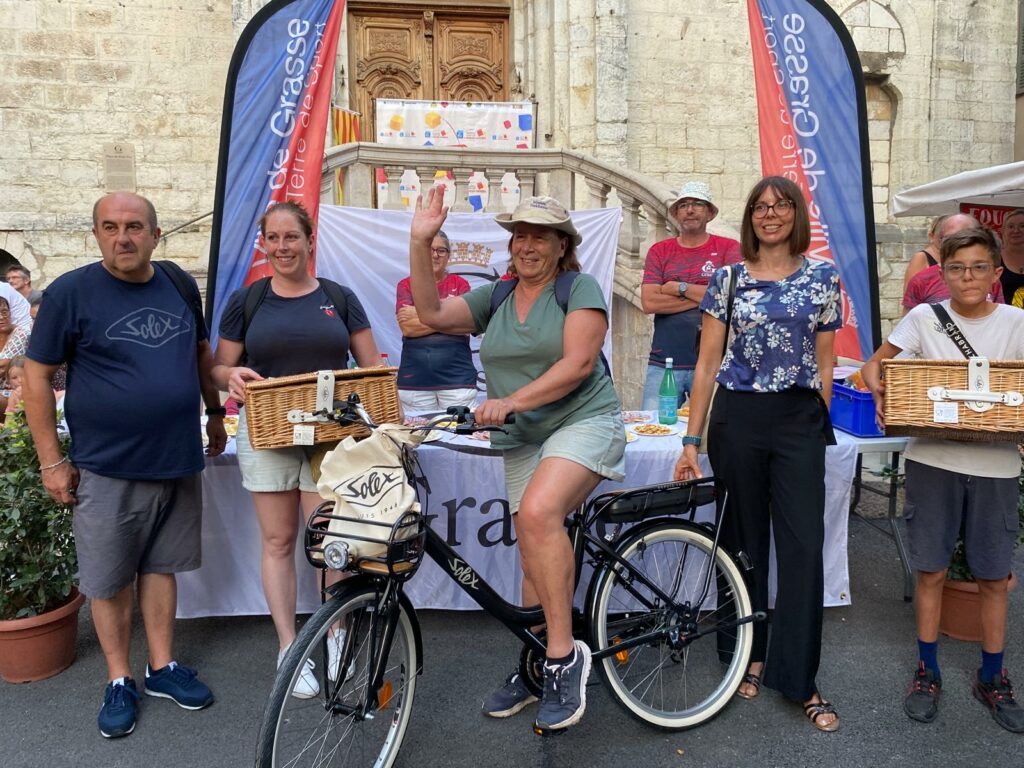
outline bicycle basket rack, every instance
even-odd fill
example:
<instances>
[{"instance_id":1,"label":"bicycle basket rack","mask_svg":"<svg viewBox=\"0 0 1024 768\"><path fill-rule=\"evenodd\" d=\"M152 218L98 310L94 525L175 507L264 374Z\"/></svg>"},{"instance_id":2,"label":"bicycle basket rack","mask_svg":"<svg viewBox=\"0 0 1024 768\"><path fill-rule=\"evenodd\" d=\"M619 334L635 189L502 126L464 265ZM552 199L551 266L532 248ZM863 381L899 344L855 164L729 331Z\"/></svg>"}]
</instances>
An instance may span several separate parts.
<instances>
[{"instance_id":1,"label":"bicycle basket rack","mask_svg":"<svg viewBox=\"0 0 1024 768\"><path fill-rule=\"evenodd\" d=\"M346 515L334 514L334 502L326 501L318 507L311 516L305 531L305 553L310 564L320 569L329 568L336 570L356 571L389 577L403 581L413 576L422 560L426 533L426 520L418 510L406 511L393 523L361 519ZM380 529L380 536L335 533L328 529L333 521L349 522ZM351 556L353 541L380 546L365 548L380 554Z\"/></svg>"}]
</instances>

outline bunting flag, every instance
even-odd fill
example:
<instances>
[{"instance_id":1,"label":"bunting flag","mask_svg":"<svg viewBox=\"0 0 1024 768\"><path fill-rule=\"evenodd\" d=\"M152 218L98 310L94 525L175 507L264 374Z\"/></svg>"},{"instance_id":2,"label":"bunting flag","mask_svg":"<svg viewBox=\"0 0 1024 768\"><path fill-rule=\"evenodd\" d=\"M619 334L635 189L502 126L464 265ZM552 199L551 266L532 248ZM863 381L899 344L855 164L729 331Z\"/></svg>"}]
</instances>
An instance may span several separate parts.
<instances>
[{"instance_id":1,"label":"bunting flag","mask_svg":"<svg viewBox=\"0 0 1024 768\"><path fill-rule=\"evenodd\" d=\"M881 341L872 194L864 87L858 55L845 25L824 0L747 0L757 99L762 174L786 176L802 188L811 214L811 242L808 258L834 262L842 278L844 327L837 333L835 354L865 361Z\"/></svg>"},{"instance_id":2,"label":"bunting flag","mask_svg":"<svg viewBox=\"0 0 1024 768\"><path fill-rule=\"evenodd\" d=\"M332 113L333 139L334 146L339 146L360 141L360 113L342 107L332 106ZM342 185L344 178L344 169L338 167L335 171L336 191L336 205L344 205L344 198Z\"/></svg>"},{"instance_id":3,"label":"bunting flag","mask_svg":"<svg viewBox=\"0 0 1024 768\"><path fill-rule=\"evenodd\" d=\"M233 291L271 273L260 239L258 221L269 205L283 201L301 203L315 220L318 214L322 164L333 88L334 68L345 0L272 0L255 15L243 31L231 59L226 87L211 245L207 313L212 338L216 339L223 307ZM310 270L315 274L315 264L311 259Z\"/></svg>"}]
</instances>

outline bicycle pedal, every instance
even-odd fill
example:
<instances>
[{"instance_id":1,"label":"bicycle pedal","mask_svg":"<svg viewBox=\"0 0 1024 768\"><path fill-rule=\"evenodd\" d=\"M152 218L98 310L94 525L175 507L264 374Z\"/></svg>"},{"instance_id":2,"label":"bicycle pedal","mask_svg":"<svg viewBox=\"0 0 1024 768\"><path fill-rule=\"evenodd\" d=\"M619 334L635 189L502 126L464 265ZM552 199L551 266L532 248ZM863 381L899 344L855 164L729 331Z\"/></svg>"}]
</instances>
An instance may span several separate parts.
<instances>
[{"instance_id":1,"label":"bicycle pedal","mask_svg":"<svg viewBox=\"0 0 1024 768\"><path fill-rule=\"evenodd\" d=\"M557 736L565 733L569 728L550 729L548 728L543 728L535 724L532 727L535 734L542 737L548 737Z\"/></svg>"}]
</instances>

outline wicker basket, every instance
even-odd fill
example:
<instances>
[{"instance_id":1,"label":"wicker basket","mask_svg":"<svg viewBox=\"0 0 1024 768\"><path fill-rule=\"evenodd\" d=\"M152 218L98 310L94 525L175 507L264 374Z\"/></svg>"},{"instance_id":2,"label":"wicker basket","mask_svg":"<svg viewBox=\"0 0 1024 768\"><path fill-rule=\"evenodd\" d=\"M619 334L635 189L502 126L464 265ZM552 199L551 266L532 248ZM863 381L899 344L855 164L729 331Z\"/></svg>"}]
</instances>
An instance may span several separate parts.
<instances>
[{"instance_id":1,"label":"wicker basket","mask_svg":"<svg viewBox=\"0 0 1024 768\"><path fill-rule=\"evenodd\" d=\"M246 417L250 441L255 449L281 448L294 445L295 425L287 420L287 413L294 409L312 413L315 409L317 372L251 382L246 385ZM382 367L365 369L353 369L334 371L335 382L334 400L345 400L351 392L357 393L362 403L376 423L401 422L401 413L397 390L396 367ZM317 444L339 440L350 435L365 437L370 433L364 426L343 426L333 423L309 422L314 430L313 442Z\"/></svg>"},{"instance_id":2,"label":"wicker basket","mask_svg":"<svg viewBox=\"0 0 1024 768\"><path fill-rule=\"evenodd\" d=\"M935 420L936 403L929 399L928 390L933 387L942 387L953 390L968 390L968 360L916 360L890 359L882 362L885 384L884 416L887 436L919 436L966 441L989 441L1024 442L1024 406L1013 406L997 403L989 410L980 413L969 408L965 402L956 402L957 423L940 423ZM989 391L996 393L1012 391L1024 393L1024 361L993 361L989 362Z\"/></svg>"}]
</instances>

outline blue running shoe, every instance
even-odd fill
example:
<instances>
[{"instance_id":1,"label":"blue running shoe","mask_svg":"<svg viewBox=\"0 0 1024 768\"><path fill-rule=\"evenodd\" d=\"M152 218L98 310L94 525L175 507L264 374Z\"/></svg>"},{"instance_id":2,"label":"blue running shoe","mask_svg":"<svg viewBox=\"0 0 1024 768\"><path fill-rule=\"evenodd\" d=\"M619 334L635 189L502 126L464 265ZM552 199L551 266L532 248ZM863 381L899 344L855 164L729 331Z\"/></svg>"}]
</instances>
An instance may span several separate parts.
<instances>
[{"instance_id":1,"label":"blue running shoe","mask_svg":"<svg viewBox=\"0 0 1024 768\"><path fill-rule=\"evenodd\" d=\"M147 695L171 699L180 707L190 710L201 710L213 703L214 697L209 688L198 678L195 670L178 664L172 660L167 666L154 671L147 664L144 690Z\"/></svg>"},{"instance_id":2,"label":"blue running shoe","mask_svg":"<svg viewBox=\"0 0 1024 768\"><path fill-rule=\"evenodd\" d=\"M535 731L543 733L565 729L579 722L584 713L586 705L586 686L591 666L591 653L589 647L582 641L576 639L574 657L570 664L550 666L546 661L543 668L544 678L544 689L540 707L535 722Z\"/></svg>"},{"instance_id":3,"label":"blue running shoe","mask_svg":"<svg viewBox=\"0 0 1024 768\"><path fill-rule=\"evenodd\" d=\"M116 738L129 735L134 729L136 722L136 703L139 697L134 680L126 677L113 681L107 685L104 694L104 701L98 716L98 723L100 734L106 738Z\"/></svg>"}]
</instances>

